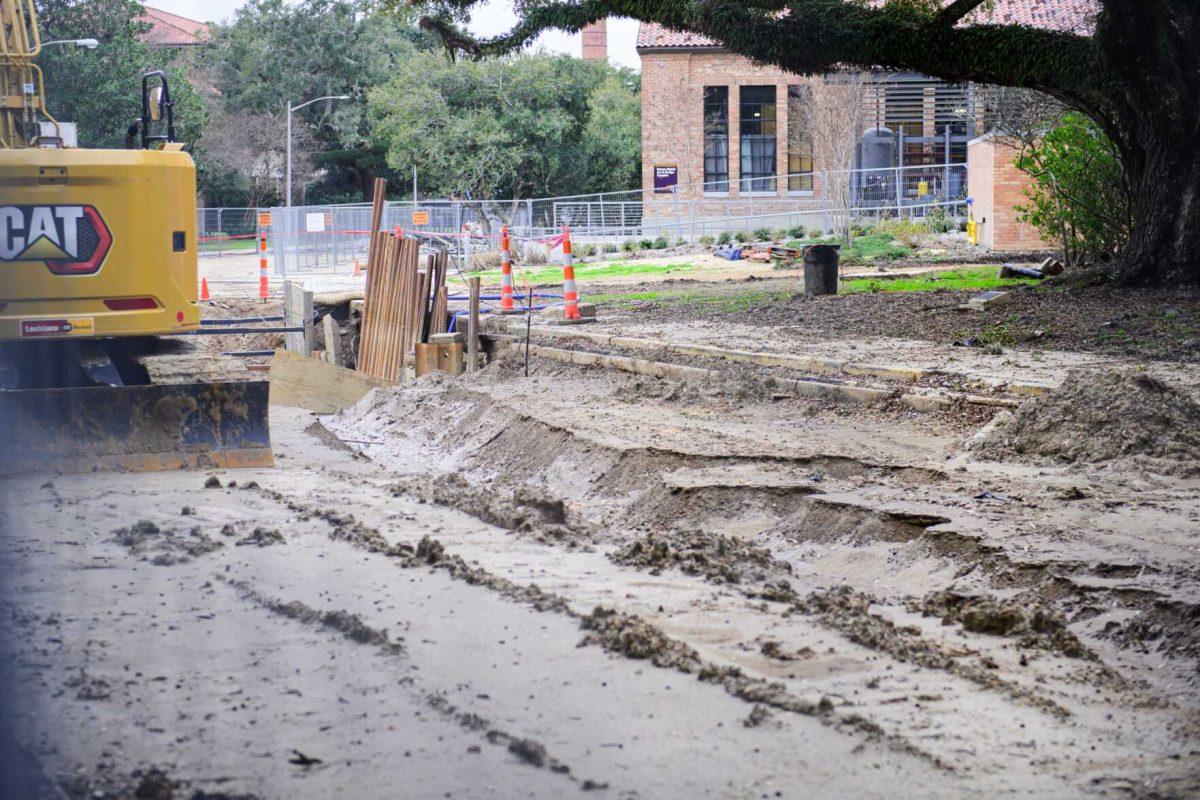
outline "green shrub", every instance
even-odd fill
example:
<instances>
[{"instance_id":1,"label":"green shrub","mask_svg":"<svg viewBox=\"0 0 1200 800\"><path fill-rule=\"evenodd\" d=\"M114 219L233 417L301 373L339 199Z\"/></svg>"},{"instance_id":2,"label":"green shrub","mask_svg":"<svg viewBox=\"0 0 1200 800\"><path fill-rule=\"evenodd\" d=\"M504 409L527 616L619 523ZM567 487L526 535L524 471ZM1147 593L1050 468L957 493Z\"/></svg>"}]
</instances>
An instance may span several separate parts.
<instances>
[{"instance_id":1,"label":"green shrub","mask_svg":"<svg viewBox=\"0 0 1200 800\"><path fill-rule=\"evenodd\" d=\"M714 238L709 235L701 235L698 240L698 244L704 247L711 247L714 243Z\"/></svg>"},{"instance_id":2,"label":"green shrub","mask_svg":"<svg viewBox=\"0 0 1200 800\"><path fill-rule=\"evenodd\" d=\"M772 237L773 241L786 241L789 237L788 230L783 228L775 230Z\"/></svg>"},{"instance_id":3,"label":"green shrub","mask_svg":"<svg viewBox=\"0 0 1200 800\"><path fill-rule=\"evenodd\" d=\"M930 231L934 233L943 234L948 233L956 228L956 221L950 217L944 206L937 206L928 210L925 216L925 222Z\"/></svg>"},{"instance_id":4,"label":"green shrub","mask_svg":"<svg viewBox=\"0 0 1200 800\"><path fill-rule=\"evenodd\" d=\"M1128 240L1132 223L1130 199L1124 187L1122 168L1113 144L1096 123L1080 113L1070 111L1037 145L1025 149L1016 159L1016 165L1034 178L1034 185L1024 191L1031 202L1017 208L1020 220L1034 225L1046 241L1057 241L1062 248L1068 267L1098 261L1118 253Z\"/></svg>"},{"instance_id":5,"label":"green shrub","mask_svg":"<svg viewBox=\"0 0 1200 800\"><path fill-rule=\"evenodd\" d=\"M739 243L743 244L747 243L751 241L751 234L746 231L738 231L734 236L735 240Z\"/></svg>"},{"instance_id":6,"label":"green shrub","mask_svg":"<svg viewBox=\"0 0 1200 800\"><path fill-rule=\"evenodd\" d=\"M603 252L606 254L616 253L619 249L617 245L613 243L605 243L603 246Z\"/></svg>"},{"instance_id":7,"label":"green shrub","mask_svg":"<svg viewBox=\"0 0 1200 800\"><path fill-rule=\"evenodd\" d=\"M636 240L630 239L623 242L621 248L624 252L633 253L638 250L638 244Z\"/></svg>"},{"instance_id":8,"label":"green shrub","mask_svg":"<svg viewBox=\"0 0 1200 800\"><path fill-rule=\"evenodd\" d=\"M498 269L501 264L501 255L499 251L473 253L469 259L469 268L471 271L492 269Z\"/></svg>"},{"instance_id":9,"label":"green shrub","mask_svg":"<svg viewBox=\"0 0 1200 800\"><path fill-rule=\"evenodd\" d=\"M666 249L670 247L670 244L666 236L661 235L654 240L653 245L653 249Z\"/></svg>"},{"instance_id":10,"label":"green shrub","mask_svg":"<svg viewBox=\"0 0 1200 800\"><path fill-rule=\"evenodd\" d=\"M654 249L655 245L652 239L647 238L640 240L639 245L640 249L646 250L650 249Z\"/></svg>"},{"instance_id":11,"label":"green shrub","mask_svg":"<svg viewBox=\"0 0 1200 800\"><path fill-rule=\"evenodd\" d=\"M754 229L753 235L755 241L768 241L772 239L772 231L768 228L762 228Z\"/></svg>"},{"instance_id":12,"label":"green shrub","mask_svg":"<svg viewBox=\"0 0 1200 800\"><path fill-rule=\"evenodd\" d=\"M728 231L722 231L717 238L717 244L723 246L730 245L733 240L732 234Z\"/></svg>"},{"instance_id":13,"label":"green shrub","mask_svg":"<svg viewBox=\"0 0 1200 800\"><path fill-rule=\"evenodd\" d=\"M840 258L843 263L852 264L870 264L879 260L888 261L906 257L911 255L911 248L894 238L890 233L877 231L855 238L849 247L841 247Z\"/></svg>"},{"instance_id":14,"label":"green shrub","mask_svg":"<svg viewBox=\"0 0 1200 800\"><path fill-rule=\"evenodd\" d=\"M885 233L898 240L908 247L913 248L917 247L921 238L929 233L929 227L923 222L915 220L888 219L880 222L875 231L879 233Z\"/></svg>"},{"instance_id":15,"label":"green shrub","mask_svg":"<svg viewBox=\"0 0 1200 800\"><path fill-rule=\"evenodd\" d=\"M788 229L786 238L795 239L803 239L806 234L806 227L803 225L795 225Z\"/></svg>"},{"instance_id":16,"label":"green shrub","mask_svg":"<svg viewBox=\"0 0 1200 800\"><path fill-rule=\"evenodd\" d=\"M531 242L526 245L522 263L526 265L543 265L548 263L549 257L548 249L545 245Z\"/></svg>"},{"instance_id":17,"label":"green shrub","mask_svg":"<svg viewBox=\"0 0 1200 800\"><path fill-rule=\"evenodd\" d=\"M578 252L578 256L582 258L587 258L595 256L597 252L596 245L589 243L579 245Z\"/></svg>"}]
</instances>

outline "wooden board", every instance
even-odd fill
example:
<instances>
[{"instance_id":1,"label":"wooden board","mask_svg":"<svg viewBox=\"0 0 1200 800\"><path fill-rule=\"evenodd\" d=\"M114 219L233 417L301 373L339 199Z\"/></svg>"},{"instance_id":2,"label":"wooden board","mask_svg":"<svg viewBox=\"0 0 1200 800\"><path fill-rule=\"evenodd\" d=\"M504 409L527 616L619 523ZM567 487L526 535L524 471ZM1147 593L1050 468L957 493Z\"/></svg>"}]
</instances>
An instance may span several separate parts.
<instances>
[{"instance_id":1,"label":"wooden board","mask_svg":"<svg viewBox=\"0 0 1200 800\"><path fill-rule=\"evenodd\" d=\"M284 344L288 350L306 356L311 355L313 346L313 292L292 281L285 281L283 286L284 294L284 323L286 327L303 327L304 331L284 333Z\"/></svg>"},{"instance_id":2,"label":"wooden board","mask_svg":"<svg viewBox=\"0 0 1200 800\"><path fill-rule=\"evenodd\" d=\"M327 315L322 319L323 333L325 348L326 360L340 367L343 363L340 331L336 321L332 315Z\"/></svg>"},{"instance_id":3,"label":"wooden board","mask_svg":"<svg viewBox=\"0 0 1200 800\"><path fill-rule=\"evenodd\" d=\"M418 378L437 369L437 345L433 345L421 343L415 344L415 358L414 362L415 374Z\"/></svg>"},{"instance_id":4,"label":"wooden board","mask_svg":"<svg viewBox=\"0 0 1200 800\"><path fill-rule=\"evenodd\" d=\"M462 342L445 345L430 345L437 348L437 364L439 369L452 375L462 375L465 370L465 346Z\"/></svg>"},{"instance_id":5,"label":"wooden board","mask_svg":"<svg viewBox=\"0 0 1200 800\"><path fill-rule=\"evenodd\" d=\"M272 358L268 378L270 386L269 404L302 408L319 413L334 413L354 404L373 389L395 385L390 382L377 379L327 362L305 357L285 350L278 350Z\"/></svg>"}]
</instances>

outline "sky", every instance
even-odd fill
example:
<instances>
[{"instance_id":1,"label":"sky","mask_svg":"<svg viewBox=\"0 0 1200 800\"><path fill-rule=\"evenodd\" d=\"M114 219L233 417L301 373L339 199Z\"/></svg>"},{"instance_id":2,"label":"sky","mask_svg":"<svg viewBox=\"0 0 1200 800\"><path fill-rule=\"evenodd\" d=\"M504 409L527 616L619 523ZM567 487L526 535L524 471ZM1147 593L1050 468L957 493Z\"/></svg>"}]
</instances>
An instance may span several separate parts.
<instances>
[{"instance_id":1,"label":"sky","mask_svg":"<svg viewBox=\"0 0 1200 800\"><path fill-rule=\"evenodd\" d=\"M220 21L232 16L235 9L242 4L242 0L151 0L148 5L187 17L203 21ZM635 50L637 21L625 19L609 19L608 27L609 61L615 65L640 69L640 62ZM511 0L490 0L476 12L471 28L476 35L492 35L508 29L514 21ZM535 45L550 51L580 55L581 35L570 35L559 32L550 32L540 36Z\"/></svg>"}]
</instances>

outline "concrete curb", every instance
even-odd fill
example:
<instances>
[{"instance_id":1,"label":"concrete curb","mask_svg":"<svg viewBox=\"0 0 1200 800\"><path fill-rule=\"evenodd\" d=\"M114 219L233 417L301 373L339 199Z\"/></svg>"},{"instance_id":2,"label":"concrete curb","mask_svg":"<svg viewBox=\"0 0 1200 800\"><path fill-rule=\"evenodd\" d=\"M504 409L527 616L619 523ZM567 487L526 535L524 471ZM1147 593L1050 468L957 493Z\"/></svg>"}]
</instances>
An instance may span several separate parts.
<instances>
[{"instance_id":1,"label":"concrete curb","mask_svg":"<svg viewBox=\"0 0 1200 800\"><path fill-rule=\"evenodd\" d=\"M664 350L685 355L754 364L759 366L776 367L827 375L841 374L860 377L875 377L894 380L915 381L925 377L952 376L973 380L980 380L963 372L948 370L928 370L916 368L877 365L811 357L723 348L711 346L671 343L659 340L618 336L602 333L564 329L556 327L535 326L531 328L531 335L553 338L583 339L600 345L642 350ZM1010 394L1028 396L1040 396L1048 393L1053 387L1029 383L1004 383L1004 389ZM507 319L499 327L505 334L525 336L523 323L517 330ZM998 400L980 404L1009 405ZM991 399L972 395L982 401Z\"/></svg>"},{"instance_id":2,"label":"concrete curb","mask_svg":"<svg viewBox=\"0 0 1200 800\"><path fill-rule=\"evenodd\" d=\"M907 393L897 395L894 391L867 387L860 387L815 381L777 379L776 383L780 388L801 396L820 397L858 403L868 403L894 399L916 411L927 412L945 409L960 403L999 408L1015 408L1019 403L1015 400L957 393L942 395ZM662 378L674 378L698 380L720 380L726 377L718 371L702 368L607 354L531 345L530 354L578 366L595 366Z\"/></svg>"}]
</instances>

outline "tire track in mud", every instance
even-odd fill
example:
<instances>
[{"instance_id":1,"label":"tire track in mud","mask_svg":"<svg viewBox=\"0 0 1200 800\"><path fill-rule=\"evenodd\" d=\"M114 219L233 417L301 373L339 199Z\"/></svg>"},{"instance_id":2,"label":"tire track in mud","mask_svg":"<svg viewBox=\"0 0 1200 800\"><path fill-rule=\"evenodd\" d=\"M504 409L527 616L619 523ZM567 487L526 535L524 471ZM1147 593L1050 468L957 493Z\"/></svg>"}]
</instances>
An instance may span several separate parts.
<instances>
[{"instance_id":1,"label":"tire track in mud","mask_svg":"<svg viewBox=\"0 0 1200 800\"><path fill-rule=\"evenodd\" d=\"M406 651L402 644L391 639L386 629L376 628L365 623L358 615L343 611L320 611L300 601L285 601L263 594L244 581L219 575L217 579L236 590L240 598L271 613L310 627L331 629L354 643L373 646L384 656L405 657ZM463 710L452 704L443 693L427 692L421 695L425 705L469 733L478 734L490 744L503 748L529 766L562 775L578 784L583 791L608 789L609 783L578 778L568 765L551 755L543 744L531 738L519 737L499 728L490 720L473 712ZM416 681L407 676L399 682L411 685Z\"/></svg>"},{"instance_id":2,"label":"tire track in mud","mask_svg":"<svg viewBox=\"0 0 1200 800\"><path fill-rule=\"evenodd\" d=\"M325 520L331 525L330 539L345 541L367 551L395 558L399 568L429 568L446 572L452 578L493 591L514 602L523 603L540 612L555 612L579 621L583 636L579 646L598 646L610 653L630 659L648 661L656 667L694 676L698 681L723 688L730 695L749 703L814 718L843 732L857 733L888 745L892 750L919 758L942 771L955 771L941 759L900 736L886 732L881 726L858 713L839 713L831 696L804 697L788 691L783 684L749 676L740 669L705 661L689 644L672 638L640 617L597 605L589 615L578 612L561 596L544 590L534 584L522 585L467 563L462 557L448 552L442 543L428 534L414 547L406 544L390 545L378 530L342 514L295 500L276 490L258 488L267 497L300 514ZM348 527L354 532L352 536L345 535Z\"/></svg>"},{"instance_id":3,"label":"tire track in mud","mask_svg":"<svg viewBox=\"0 0 1200 800\"><path fill-rule=\"evenodd\" d=\"M845 585L799 598L785 576L792 572L789 565L774 558L766 549L722 537L684 558L672 553L666 537L650 534L607 556L614 564L648 570L674 566L711 584L732 587L748 599L787 603L784 613L801 613L854 643L891 656L898 661L955 675L977 686L1064 720L1072 715L1063 705L999 676L985 658L980 664L961 662L966 653L955 652L921 636L919 631L900 625L868 611L879 600ZM547 500L539 492L526 508L515 491L512 502L486 491L472 491L462 477L450 476L444 480L410 479L391 485L392 496L408 493L437 504L458 510L492 525L528 535L540 543L552 546L565 540L561 531L595 533L577 517L572 517L573 526L564 525L568 515L560 500L551 505L553 512L546 517ZM363 542L374 552L388 552L385 537L352 518L325 509L305 506L276 493L276 498L296 511L321 517L334 526L334 538ZM820 713L820 703L781 696L782 687L765 694L738 684L730 687L730 693L765 705L809 715ZM627 647L630 630L646 635L649 623L634 617L612 641L598 635L583 640L631 657L655 647L643 643ZM517 596L515 584L464 564L447 567L453 576L500 591L510 597ZM1115 671L1100 664L1097 677L1113 688L1129 688ZM716 683L727 677L703 670L703 665L691 664L684 670ZM436 549L435 561L425 561L431 564L458 556L446 556L437 540L430 540L429 549ZM922 527L947 521L943 517L917 520ZM757 565L764 575L747 576L746 565ZM670 651L677 642L663 637L661 650ZM662 666L678 668L684 661L669 658ZM412 548L399 544L399 556L409 557ZM573 612L587 631L588 618ZM536 597L535 605L545 606L547 597ZM545 535L538 526L549 527L554 533ZM874 723L868 723L872 734L880 732ZM347 524L357 532L347 537ZM1072 637L1078 650L1084 648Z\"/></svg>"}]
</instances>

